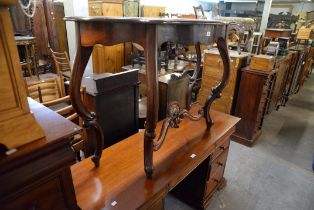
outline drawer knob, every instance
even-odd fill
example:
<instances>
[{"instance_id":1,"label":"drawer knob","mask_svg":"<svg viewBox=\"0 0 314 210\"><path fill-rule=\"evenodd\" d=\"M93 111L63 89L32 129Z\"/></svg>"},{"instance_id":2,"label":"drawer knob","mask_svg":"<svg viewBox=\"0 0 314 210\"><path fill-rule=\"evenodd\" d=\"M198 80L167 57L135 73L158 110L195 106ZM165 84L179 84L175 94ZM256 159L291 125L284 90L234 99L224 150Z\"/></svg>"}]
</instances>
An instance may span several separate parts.
<instances>
[{"instance_id":1,"label":"drawer knob","mask_svg":"<svg viewBox=\"0 0 314 210\"><path fill-rule=\"evenodd\" d=\"M219 183L219 180L214 178L212 180L215 182Z\"/></svg>"},{"instance_id":2,"label":"drawer knob","mask_svg":"<svg viewBox=\"0 0 314 210\"><path fill-rule=\"evenodd\" d=\"M223 166L224 164L220 162L218 162L216 163L220 166Z\"/></svg>"},{"instance_id":3,"label":"drawer knob","mask_svg":"<svg viewBox=\"0 0 314 210\"><path fill-rule=\"evenodd\" d=\"M223 150L222 151L226 149L222 146L218 147L221 149L219 150Z\"/></svg>"}]
</instances>

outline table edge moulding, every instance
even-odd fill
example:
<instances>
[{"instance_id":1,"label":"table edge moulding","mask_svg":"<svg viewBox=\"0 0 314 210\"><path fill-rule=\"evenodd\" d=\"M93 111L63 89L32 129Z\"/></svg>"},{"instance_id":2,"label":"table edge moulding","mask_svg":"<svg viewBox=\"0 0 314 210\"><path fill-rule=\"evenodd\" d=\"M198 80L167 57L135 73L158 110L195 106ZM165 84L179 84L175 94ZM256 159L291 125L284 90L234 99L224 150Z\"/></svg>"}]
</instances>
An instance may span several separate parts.
<instances>
[{"instance_id":1,"label":"table edge moulding","mask_svg":"<svg viewBox=\"0 0 314 210\"><path fill-rule=\"evenodd\" d=\"M208 131L213 123L209 113L210 106L215 99L219 98L228 80L230 72L230 62L226 40L226 36L228 28L228 24L223 21L179 19L145 18L109 17L66 17L65 20L70 21L74 21L76 26L77 46L77 50L73 68L70 90L70 95L74 109L84 119L84 126L87 128L88 138L94 146L92 159L97 168L99 165L99 160L102 154L103 134L97 121L94 113L89 112L82 102L80 95L80 89L82 77L86 66L95 44L100 44L108 46L125 42L134 42L140 45L145 49L147 90L147 115L146 126L144 136L144 168L147 178L151 179L153 175L153 152L158 150L163 143L169 127L179 127L179 123L186 117L196 122L205 116ZM190 104L187 104L187 109L180 108L177 102L170 102L167 117L164 121L158 138L155 130L158 118L158 74L157 64L158 46L166 41L170 41L190 45L195 45L198 56L196 70L192 78L197 78L199 73L201 61L200 48L200 44L211 44L216 42L219 51L223 61L224 69L223 77L218 85L212 88L212 92L208 97L203 107L200 107L198 112L194 116L189 113Z\"/></svg>"}]
</instances>

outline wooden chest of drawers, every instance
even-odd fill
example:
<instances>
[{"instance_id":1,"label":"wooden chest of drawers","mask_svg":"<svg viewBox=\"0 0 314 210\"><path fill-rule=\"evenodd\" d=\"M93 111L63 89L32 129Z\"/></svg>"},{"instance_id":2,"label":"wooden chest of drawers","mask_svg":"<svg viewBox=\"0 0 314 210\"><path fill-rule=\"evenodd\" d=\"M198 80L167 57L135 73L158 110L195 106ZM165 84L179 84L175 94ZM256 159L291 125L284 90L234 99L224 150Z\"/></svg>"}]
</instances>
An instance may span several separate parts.
<instances>
[{"instance_id":1,"label":"wooden chest of drawers","mask_svg":"<svg viewBox=\"0 0 314 210\"><path fill-rule=\"evenodd\" d=\"M237 95L237 91L235 91L237 88L239 80L239 69L246 66L246 62L248 54L243 53L243 54L238 55L236 51L230 51L231 67L231 71L229 80L225 88L222 92L221 98L213 102L212 109L214 109L229 114L234 112L234 104L236 101ZM201 88L199 94L199 103L204 104L208 95L213 87L218 84L222 76L223 72L222 60L217 50L210 50L205 53L204 64L202 75L202 81Z\"/></svg>"},{"instance_id":2,"label":"wooden chest of drawers","mask_svg":"<svg viewBox=\"0 0 314 210\"><path fill-rule=\"evenodd\" d=\"M249 67L242 69L241 82L239 88L238 94L238 98L235 110L235 116L242 118L237 127L236 131L232 137L232 140L248 146L251 146L261 133L261 130L266 109L271 95L271 91L273 84L272 76L275 72L268 72L256 71L251 69Z\"/></svg>"}]
</instances>

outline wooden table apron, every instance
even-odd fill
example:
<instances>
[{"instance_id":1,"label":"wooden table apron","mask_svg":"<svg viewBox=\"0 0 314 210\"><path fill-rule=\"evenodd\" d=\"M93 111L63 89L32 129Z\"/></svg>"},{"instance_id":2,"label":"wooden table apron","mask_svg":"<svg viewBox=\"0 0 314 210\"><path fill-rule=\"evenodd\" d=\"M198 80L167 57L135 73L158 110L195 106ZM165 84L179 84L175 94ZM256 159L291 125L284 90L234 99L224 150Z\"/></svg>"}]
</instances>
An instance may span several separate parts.
<instances>
[{"instance_id":1,"label":"wooden table apron","mask_svg":"<svg viewBox=\"0 0 314 210\"><path fill-rule=\"evenodd\" d=\"M229 57L225 39L228 26L226 23L217 21L181 19L163 19L129 18L97 17L66 17L65 20L70 21L74 21L76 25L77 50L72 73L70 92L73 107L84 120L84 124L87 129L89 138L94 146L94 154L92 159L97 168L102 151L103 134L96 121L95 114L89 112L80 99L80 91L81 82L84 71L93 49L93 45L100 44L107 46L113 45L125 42L134 42L141 45L145 49L147 89L147 118L144 139L144 168L148 178L152 178L153 168L153 152L157 146L161 146L169 126L177 125L183 117L188 117L198 121L201 115L205 117L208 127L212 125L208 110L213 100L220 97L220 94L226 83L229 77L230 67ZM204 44L211 44L216 42L220 53L223 58L224 70L224 74L221 82L214 88L209 96L206 104L200 112L198 116L190 116L187 111L175 106L172 108L176 115L169 118L160 135L156 146L154 142L156 135L155 130L158 118L158 80L157 57L158 48L162 43L168 41L189 45Z\"/></svg>"}]
</instances>

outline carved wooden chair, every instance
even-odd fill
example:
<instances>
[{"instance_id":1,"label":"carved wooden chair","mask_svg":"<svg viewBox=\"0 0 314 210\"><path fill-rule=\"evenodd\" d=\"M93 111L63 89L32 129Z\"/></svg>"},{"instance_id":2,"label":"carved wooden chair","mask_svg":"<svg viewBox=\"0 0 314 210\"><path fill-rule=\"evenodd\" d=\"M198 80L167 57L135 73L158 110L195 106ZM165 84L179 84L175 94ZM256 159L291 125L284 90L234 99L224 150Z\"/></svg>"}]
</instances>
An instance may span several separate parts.
<instances>
[{"instance_id":1,"label":"carved wooden chair","mask_svg":"<svg viewBox=\"0 0 314 210\"><path fill-rule=\"evenodd\" d=\"M54 61L55 69L56 67L56 72L58 75L62 75L65 79L66 80L70 80L71 74L71 69L69 57L66 51L62 52L54 52L50 47L50 51Z\"/></svg>"}]
</instances>

